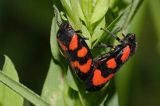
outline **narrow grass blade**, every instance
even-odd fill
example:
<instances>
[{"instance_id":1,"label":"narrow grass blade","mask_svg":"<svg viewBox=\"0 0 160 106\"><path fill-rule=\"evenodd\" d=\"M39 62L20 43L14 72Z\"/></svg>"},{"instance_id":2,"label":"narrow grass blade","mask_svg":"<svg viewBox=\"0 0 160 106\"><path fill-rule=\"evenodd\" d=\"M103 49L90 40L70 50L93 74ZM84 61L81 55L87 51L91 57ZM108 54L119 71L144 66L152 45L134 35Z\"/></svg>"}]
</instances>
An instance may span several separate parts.
<instances>
[{"instance_id":1,"label":"narrow grass blade","mask_svg":"<svg viewBox=\"0 0 160 106\"><path fill-rule=\"evenodd\" d=\"M17 106L22 106L23 104L23 97L22 97L16 93L12 90L2 83L0 83L0 105L5 106L12 106L10 105ZM13 79L14 81L19 82L19 80L18 75L14 66L11 60L6 56L5 57L5 61L2 71L2 73Z\"/></svg>"},{"instance_id":2,"label":"narrow grass blade","mask_svg":"<svg viewBox=\"0 0 160 106\"><path fill-rule=\"evenodd\" d=\"M12 79L7 75L5 73L1 72L0 73L0 82L1 82L9 88L15 92L29 101L34 104L40 106L49 106L49 104L44 101L41 97L38 97L40 96L36 94L32 91L23 85ZM8 63L5 63L4 70L14 70L13 67L14 67L10 60L8 58L6 62Z\"/></svg>"}]
</instances>

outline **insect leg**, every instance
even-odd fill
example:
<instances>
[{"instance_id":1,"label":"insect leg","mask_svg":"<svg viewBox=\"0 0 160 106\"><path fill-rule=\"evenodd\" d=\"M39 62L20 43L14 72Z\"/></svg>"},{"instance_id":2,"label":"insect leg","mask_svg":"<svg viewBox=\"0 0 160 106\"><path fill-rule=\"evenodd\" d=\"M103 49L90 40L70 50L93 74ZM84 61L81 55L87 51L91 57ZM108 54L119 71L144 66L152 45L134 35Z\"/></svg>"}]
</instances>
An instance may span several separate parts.
<instances>
[{"instance_id":1,"label":"insect leg","mask_svg":"<svg viewBox=\"0 0 160 106\"><path fill-rule=\"evenodd\" d=\"M94 62L97 62L101 59L105 57L106 58L108 58L110 55L110 51L108 52L104 53L106 54L101 54L93 59ZM97 48L101 48L99 47L108 48L115 49L115 46L114 46L110 44L100 43L96 46L94 47Z\"/></svg>"}]
</instances>

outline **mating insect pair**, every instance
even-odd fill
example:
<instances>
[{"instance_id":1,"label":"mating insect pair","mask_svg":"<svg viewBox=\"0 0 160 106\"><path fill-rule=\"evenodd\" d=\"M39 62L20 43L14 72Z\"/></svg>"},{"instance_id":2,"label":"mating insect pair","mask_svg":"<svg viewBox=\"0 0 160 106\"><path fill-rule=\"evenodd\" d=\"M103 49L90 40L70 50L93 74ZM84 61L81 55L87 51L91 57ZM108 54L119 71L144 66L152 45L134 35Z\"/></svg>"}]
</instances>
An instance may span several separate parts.
<instances>
[{"instance_id":1,"label":"mating insect pair","mask_svg":"<svg viewBox=\"0 0 160 106\"><path fill-rule=\"evenodd\" d=\"M105 47L109 47L113 49L113 50L110 51L93 59L91 52L85 41L86 39L77 34L72 27L68 22L65 22L60 24L58 33L57 34L57 40L60 46L63 50L66 57L69 62L72 69L75 72L79 78L85 82L86 88L89 91L93 91L98 90L104 86L115 74L119 69L129 58L131 56L134 54L136 47L136 43L135 34L131 33L127 34L126 37L123 33L123 39L121 39L116 36L108 31L109 30L101 29L107 32L111 35L118 41L121 43L117 46L105 45Z\"/></svg>"}]
</instances>

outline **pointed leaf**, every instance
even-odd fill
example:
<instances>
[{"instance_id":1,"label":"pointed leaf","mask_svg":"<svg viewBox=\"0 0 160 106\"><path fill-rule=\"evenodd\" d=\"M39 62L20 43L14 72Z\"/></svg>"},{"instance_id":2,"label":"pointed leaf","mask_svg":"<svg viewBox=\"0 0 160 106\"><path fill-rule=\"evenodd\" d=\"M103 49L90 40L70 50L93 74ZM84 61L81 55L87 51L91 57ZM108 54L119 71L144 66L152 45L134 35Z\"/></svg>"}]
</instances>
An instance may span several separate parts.
<instances>
[{"instance_id":1,"label":"pointed leaf","mask_svg":"<svg viewBox=\"0 0 160 106\"><path fill-rule=\"evenodd\" d=\"M61 2L67 14L67 15L74 24L71 26L73 26L75 30L79 30L81 27L81 23L79 19L79 17L77 13L78 9L76 5L78 4L75 4L79 2L78 1L72 0L71 2L68 0L61 0Z\"/></svg>"},{"instance_id":2,"label":"pointed leaf","mask_svg":"<svg viewBox=\"0 0 160 106\"><path fill-rule=\"evenodd\" d=\"M82 106L81 102L80 101L78 96L78 92L73 90L74 89L71 89L65 82L64 85L65 86L64 93L64 97L65 105L68 106Z\"/></svg>"},{"instance_id":3,"label":"pointed leaf","mask_svg":"<svg viewBox=\"0 0 160 106\"><path fill-rule=\"evenodd\" d=\"M12 90L5 85L0 82L0 105L3 106L22 106L23 104L23 98ZM3 67L2 72L17 82L19 82L19 80L18 75L14 66L11 60L6 56L5 57L5 62Z\"/></svg>"},{"instance_id":4,"label":"pointed leaf","mask_svg":"<svg viewBox=\"0 0 160 106\"><path fill-rule=\"evenodd\" d=\"M110 4L110 0L100 0L96 3L96 7L95 5L90 21L91 25L92 24L98 21L102 18L106 16L105 15L108 10Z\"/></svg>"},{"instance_id":5,"label":"pointed leaf","mask_svg":"<svg viewBox=\"0 0 160 106\"><path fill-rule=\"evenodd\" d=\"M89 20L90 20L92 13L93 6L92 5L92 0L81 0L81 5L83 13L87 21L86 23L87 25Z\"/></svg>"},{"instance_id":6,"label":"pointed leaf","mask_svg":"<svg viewBox=\"0 0 160 106\"><path fill-rule=\"evenodd\" d=\"M80 13L78 12L82 12L80 10L80 5L79 7L80 4L78 0L70 0L71 2L72 10L72 14L71 12L72 16L73 17L69 17L73 20L74 24L74 29L76 30L80 30L82 24L81 24L79 15ZM83 14L81 14L81 15L83 19Z\"/></svg>"},{"instance_id":7,"label":"pointed leaf","mask_svg":"<svg viewBox=\"0 0 160 106\"><path fill-rule=\"evenodd\" d=\"M76 91L78 91L78 88L72 74L70 68L68 68L66 77L66 81L69 86Z\"/></svg>"},{"instance_id":8,"label":"pointed leaf","mask_svg":"<svg viewBox=\"0 0 160 106\"><path fill-rule=\"evenodd\" d=\"M86 24L86 19L83 13L80 3L78 3L78 11L80 19L84 21Z\"/></svg>"},{"instance_id":9,"label":"pointed leaf","mask_svg":"<svg viewBox=\"0 0 160 106\"><path fill-rule=\"evenodd\" d=\"M42 98L44 98L49 103L53 106L65 106L63 94L64 90L64 79L62 75L63 75L62 72L63 71L61 67L52 60L51 59L50 66L45 82L43 86L42 94Z\"/></svg>"},{"instance_id":10,"label":"pointed leaf","mask_svg":"<svg viewBox=\"0 0 160 106\"><path fill-rule=\"evenodd\" d=\"M83 89L82 87L80 88L79 86L80 90L79 95L81 102L84 106L98 106L103 102L106 97L107 99L108 93L108 88L107 90L108 86L108 84L111 82L109 82L105 85L106 86L101 89L101 90L93 92L87 92L84 87Z\"/></svg>"},{"instance_id":11,"label":"pointed leaf","mask_svg":"<svg viewBox=\"0 0 160 106\"><path fill-rule=\"evenodd\" d=\"M56 35L58 30L58 27L56 23L57 23L56 20L55 16L54 18L53 16L51 29L50 42L52 55L55 60L60 61L60 56L59 58L60 54L58 44L56 39Z\"/></svg>"},{"instance_id":12,"label":"pointed leaf","mask_svg":"<svg viewBox=\"0 0 160 106\"><path fill-rule=\"evenodd\" d=\"M130 22L135 14L138 8L141 4L143 0L133 0L131 4L132 5L130 5L122 11L119 15L107 28L107 30L108 28L111 32L116 30L117 29L121 29L123 32L124 34L126 30L127 32L128 25L129 27ZM94 44L95 45L99 42L101 41L104 42L108 40L105 40L109 38L105 36L108 34L103 34L105 35L101 36L102 37L98 39Z\"/></svg>"},{"instance_id":13,"label":"pointed leaf","mask_svg":"<svg viewBox=\"0 0 160 106\"><path fill-rule=\"evenodd\" d=\"M97 25L93 33L92 38L92 42L93 42L97 39L101 37L104 32L104 31L99 28L104 28L105 26L105 18L103 18Z\"/></svg>"},{"instance_id":14,"label":"pointed leaf","mask_svg":"<svg viewBox=\"0 0 160 106\"><path fill-rule=\"evenodd\" d=\"M119 106L118 99L118 94L116 94L118 93L114 94L112 98L111 98L109 102L107 102L107 106Z\"/></svg>"},{"instance_id":15,"label":"pointed leaf","mask_svg":"<svg viewBox=\"0 0 160 106\"><path fill-rule=\"evenodd\" d=\"M90 49L91 47L91 36L87 28L85 27L87 26L82 25L82 29L80 30L82 30L82 34L84 37L89 39L90 40L86 40L86 42Z\"/></svg>"}]
</instances>

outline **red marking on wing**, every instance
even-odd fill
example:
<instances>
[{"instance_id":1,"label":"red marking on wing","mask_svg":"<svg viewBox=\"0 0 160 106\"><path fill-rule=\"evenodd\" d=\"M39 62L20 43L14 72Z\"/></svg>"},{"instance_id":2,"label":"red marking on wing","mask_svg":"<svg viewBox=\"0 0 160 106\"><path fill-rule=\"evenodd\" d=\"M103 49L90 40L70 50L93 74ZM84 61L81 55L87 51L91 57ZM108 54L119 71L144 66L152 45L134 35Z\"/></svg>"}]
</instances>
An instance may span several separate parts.
<instances>
[{"instance_id":1,"label":"red marking on wing","mask_svg":"<svg viewBox=\"0 0 160 106\"><path fill-rule=\"evenodd\" d=\"M127 46L123 49L123 53L121 58L122 62L125 62L128 58L130 54L130 48L131 47Z\"/></svg>"},{"instance_id":2,"label":"red marking on wing","mask_svg":"<svg viewBox=\"0 0 160 106\"><path fill-rule=\"evenodd\" d=\"M83 57L87 55L88 51L86 47L82 47L79 51L78 49L77 56L79 57Z\"/></svg>"},{"instance_id":3,"label":"red marking on wing","mask_svg":"<svg viewBox=\"0 0 160 106\"><path fill-rule=\"evenodd\" d=\"M69 48L70 50L74 50L78 48L78 38L77 34L74 34L69 45Z\"/></svg>"},{"instance_id":4,"label":"red marking on wing","mask_svg":"<svg viewBox=\"0 0 160 106\"><path fill-rule=\"evenodd\" d=\"M97 68L94 72L94 75L92 81L94 86L98 86L103 84L109 81L114 75L113 73L107 76L106 78L101 75L101 71L98 69Z\"/></svg>"},{"instance_id":5,"label":"red marking on wing","mask_svg":"<svg viewBox=\"0 0 160 106\"><path fill-rule=\"evenodd\" d=\"M92 59L89 59L86 63L82 65L77 61L75 61L71 63L73 67L78 68L81 72L86 73L90 70L92 62Z\"/></svg>"},{"instance_id":6,"label":"red marking on wing","mask_svg":"<svg viewBox=\"0 0 160 106\"><path fill-rule=\"evenodd\" d=\"M117 66L117 62L116 64L115 58L113 58L109 59L106 63L107 67L113 69L115 69Z\"/></svg>"},{"instance_id":7,"label":"red marking on wing","mask_svg":"<svg viewBox=\"0 0 160 106\"><path fill-rule=\"evenodd\" d=\"M58 38L57 40L61 48L65 51L69 50L68 49Z\"/></svg>"}]
</instances>

